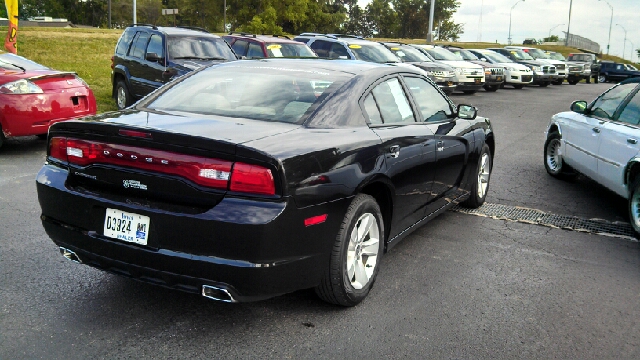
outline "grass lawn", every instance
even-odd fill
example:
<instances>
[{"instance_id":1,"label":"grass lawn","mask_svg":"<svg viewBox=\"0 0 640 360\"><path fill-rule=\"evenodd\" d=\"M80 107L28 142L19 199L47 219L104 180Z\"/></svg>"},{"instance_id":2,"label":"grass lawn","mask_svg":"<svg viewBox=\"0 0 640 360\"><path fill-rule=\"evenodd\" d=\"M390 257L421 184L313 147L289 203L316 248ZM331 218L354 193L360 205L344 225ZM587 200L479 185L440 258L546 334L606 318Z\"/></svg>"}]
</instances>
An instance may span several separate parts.
<instances>
[{"instance_id":1,"label":"grass lawn","mask_svg":"<svg viewBox=\"0 0 640 360\"><path fill-rule=\"evenodd\" d=\"M66 71L74 71L89 84L95 95L99 113L117 109L111 94L112 90L111 77L111 59L113 55L116 43L123 31L116 29L80 29L23 27L18 30L18 54L54 69ZM455 45L464 48L478 48L503 47L504 45L493 43L453 43L447 42L440 45ZM572 52L581 52L577 49L561 46L536 46L545 50L556 51L561 53L565 56ZM425 39L370 39L376 41L400 41L406 43L425 44ZM613 56L603 55L602 59L620 62L629 62ZM0 38L3 38L7 31L7 27L0 27Z\"/></svg>"}]
</instances>

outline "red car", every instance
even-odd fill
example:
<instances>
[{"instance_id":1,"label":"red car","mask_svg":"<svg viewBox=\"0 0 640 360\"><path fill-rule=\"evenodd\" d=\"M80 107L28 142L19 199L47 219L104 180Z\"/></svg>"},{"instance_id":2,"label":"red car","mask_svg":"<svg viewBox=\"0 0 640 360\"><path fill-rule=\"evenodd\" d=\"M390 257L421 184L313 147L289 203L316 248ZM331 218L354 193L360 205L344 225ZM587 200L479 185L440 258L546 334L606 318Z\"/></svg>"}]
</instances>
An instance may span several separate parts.
<instances>
[{"instance_id":1,"label":"red car","mask_svg":"<svg viewBox=\"0 0 640 360\"><path fill-rule=\"evenodd\" d=\"M9 53L0 53L0 148L6 137L36 135L42 138L46 137L50 125L56 122L96 114L96 101L93 93L87 84L73 72L56 71L22 57Z\"/></svg>"},{"instance_id":2,"label":"red car","mask_svg":"<svg viewBox=\"0 0 640 360\"><path fill-rule=\"evenodd\" d=\"M257 58L288 57L317 57L316 53L304 43L292 40L288 37L283 35L259 35L244 33L238 33L232 32L221 37L227 42L238 56L250 59Z\"/></svg>"}]
</instances>

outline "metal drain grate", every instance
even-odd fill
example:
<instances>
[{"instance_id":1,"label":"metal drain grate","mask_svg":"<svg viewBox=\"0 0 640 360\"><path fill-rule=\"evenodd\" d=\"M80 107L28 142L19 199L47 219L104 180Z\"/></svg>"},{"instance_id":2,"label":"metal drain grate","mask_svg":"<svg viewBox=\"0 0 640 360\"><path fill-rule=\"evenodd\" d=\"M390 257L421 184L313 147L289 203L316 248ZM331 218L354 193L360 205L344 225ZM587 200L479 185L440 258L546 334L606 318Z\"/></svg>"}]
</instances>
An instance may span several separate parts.
<instances>
[{"instance_id":1,"label":"metal drain grate","mask_svg":"<svg viewBox=\"0 0 640 360\"><path fill-rule=\"evenodd\" d=\"M634 241L638 241L632 227L629 223L621 222L611 222L600 219L585 219L577 217L551 214L539 210L513 206L486 203L476 209L469 209L456 205L450 210L467 214L489 217L497 219L533 224L563 229L624 238Z\"/></svg>"}]
</instances>

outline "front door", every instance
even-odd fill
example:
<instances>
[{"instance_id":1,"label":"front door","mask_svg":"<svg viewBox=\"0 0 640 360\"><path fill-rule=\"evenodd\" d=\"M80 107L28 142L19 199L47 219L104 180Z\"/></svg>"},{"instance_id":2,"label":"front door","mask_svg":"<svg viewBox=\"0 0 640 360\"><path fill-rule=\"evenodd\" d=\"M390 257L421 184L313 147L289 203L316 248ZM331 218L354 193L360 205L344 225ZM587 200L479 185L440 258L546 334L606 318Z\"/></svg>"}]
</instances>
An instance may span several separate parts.
<instances>
[{"instance_id":1,"label":"front door","mask_svg":"<svg viewBox=\"0 0 640 360\"><path fill-rule=\"evenodd\" d=\"M363 104L368 117L368 121L372 129L381 138L381 152L385 153L386 174L392 181L395 192L390 238L393 238L423 218L426 204L431 198L430 192L434 174L433 167L435 160L435 141L433 133L425 124L416 121L416 117L399 79L394 77L380 83L366 96Z\"/></svg>"}]
</instances>

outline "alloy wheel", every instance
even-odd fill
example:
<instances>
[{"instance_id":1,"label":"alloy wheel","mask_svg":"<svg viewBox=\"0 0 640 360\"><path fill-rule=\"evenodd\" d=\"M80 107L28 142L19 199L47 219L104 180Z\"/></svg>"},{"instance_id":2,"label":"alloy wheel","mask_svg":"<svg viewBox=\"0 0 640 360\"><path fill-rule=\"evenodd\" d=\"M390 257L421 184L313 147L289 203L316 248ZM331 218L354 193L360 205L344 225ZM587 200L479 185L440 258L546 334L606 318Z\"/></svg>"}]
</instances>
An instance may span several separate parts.
<instances>
[{"instance_id":1,"label":"alloy wheel","mask_svg":"<svg viewBox=\"0 0 640 360\"><path fill-rule=\"evenodd\" d=\"M118 87L117 90L117 105L119 109L124 109L126 106L126 100L127 102L125 90L123 87Z\"/></svg>"},{"instance_id":2,"label":"alloy wheel","mask_svg":"<svg viewBox=\"0 0 640 360\"><path fill-rule=\"evenodd\" d=\"M479 167L478 176L477 193L479 198L483 198L486 194L489 182L490 172L490 159L489 154L483 153L482 155L480 169Z\"/></svg>"},{"instance_id":3,"label":"alloy wheel","mask_svg":"<svg viewBox=\"0 0 640 360\"><path fill-rule=\"evenodd\" d=\"M380 234L378 223L376 217L370 213L364 213L357 221L351 233L347 253L346 266L347 264L347 274L351 284L354 289L363 289L370 281L376 268L379 248Z\"/></svg>"},{"instance_id":4,"label":"alloy wheel","mask_svg":"<svg viewBox=\"0 0 640 360\"><path fill-rule=\"evenodd\" d=\"M630 214L632 223L636 229L640 228L640 191L634 191L632 196L630 200Z\"/></svg>"}]
</instances>

